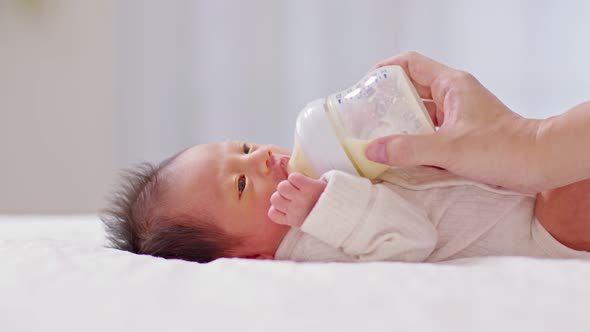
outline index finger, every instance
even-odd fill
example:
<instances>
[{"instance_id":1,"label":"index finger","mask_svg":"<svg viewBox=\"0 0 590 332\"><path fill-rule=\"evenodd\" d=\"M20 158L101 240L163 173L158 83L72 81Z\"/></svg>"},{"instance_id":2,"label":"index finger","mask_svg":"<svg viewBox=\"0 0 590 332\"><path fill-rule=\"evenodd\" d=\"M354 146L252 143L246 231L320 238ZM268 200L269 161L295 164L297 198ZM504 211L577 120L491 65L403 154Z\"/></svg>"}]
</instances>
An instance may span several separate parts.
<instances>
[{"instance_id":1,"label":"index finger","mask_svg":"<svg viewBox=\"0 0 590 332\"><path fill-rule=\"evenodd\" d=\"M433 99L431 87L434 81L444 74L452 69L425 56L416 52L407 52L387 59L380 62L371 69L376 69L388 65L397 65L403 68L406 73L413 83L420 97L426 99Z\"/></svg>"}]
</instances>

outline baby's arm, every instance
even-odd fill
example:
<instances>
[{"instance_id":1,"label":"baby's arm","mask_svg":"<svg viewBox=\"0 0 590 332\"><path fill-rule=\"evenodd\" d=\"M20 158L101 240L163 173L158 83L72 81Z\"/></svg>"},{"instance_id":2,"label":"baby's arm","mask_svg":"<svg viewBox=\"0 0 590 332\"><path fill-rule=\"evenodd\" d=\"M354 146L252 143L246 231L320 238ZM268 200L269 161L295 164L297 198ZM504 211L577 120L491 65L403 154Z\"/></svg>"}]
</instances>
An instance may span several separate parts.
<instances>
[{"instance_id":1,"label":"baby's arm","mask_svg":"<svg viewBox=\"0 0 590 332\"><path fill-rule=\"evenodd\" d=\"M424 211L412 206L396 193L384 185L372 184L370 180L335 171L327 173L324 177L328 182L319 194L315 191L321 186L317 185L314 189L306 189L306 180L296 179L297 190L287 189L288 185L284 185L283 191L293 198L290 202L301 201L307 198L311 201L315 196L309 192L316 192L317 202L308 203L309 210L304 213L304 220L298 218L290 218L289 214L296 209L289 209L280 192L270 200L275 208L285 214L275 219L269 211L272 221L300 228L304 232L350 256L352 260L367 261L392 260L397 261L423 261L430 255L436 245L437 235L435 228L428 219Z\"/></svg>"}]
</instances>

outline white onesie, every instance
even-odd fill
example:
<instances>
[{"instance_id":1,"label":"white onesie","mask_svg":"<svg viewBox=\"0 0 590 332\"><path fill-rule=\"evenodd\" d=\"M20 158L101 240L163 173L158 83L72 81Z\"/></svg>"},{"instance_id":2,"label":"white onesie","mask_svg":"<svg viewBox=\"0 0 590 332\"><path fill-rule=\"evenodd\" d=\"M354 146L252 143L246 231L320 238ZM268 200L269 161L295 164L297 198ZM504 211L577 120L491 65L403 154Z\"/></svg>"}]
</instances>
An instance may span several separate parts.
<instances>
[{"instance_id":1,"label":"white onesie","mask_svg":"<svg viewBox=\"0 0 590 332\"><path fill-rule=\"evenodd\" d=\"M534 217L535 196L519 194L458 177L448 172L428 167L416 167L388 170L374 183L367 179L336 171L327 172L324 176L328 183L324 192L300 228L292 228L283 239L275 255L275 259L302 261L381 261L434 262L473 256L504 256L508 255L557 258L590 258L590 253L570 249L553 238Z\"/></svg>"}]
</instances>

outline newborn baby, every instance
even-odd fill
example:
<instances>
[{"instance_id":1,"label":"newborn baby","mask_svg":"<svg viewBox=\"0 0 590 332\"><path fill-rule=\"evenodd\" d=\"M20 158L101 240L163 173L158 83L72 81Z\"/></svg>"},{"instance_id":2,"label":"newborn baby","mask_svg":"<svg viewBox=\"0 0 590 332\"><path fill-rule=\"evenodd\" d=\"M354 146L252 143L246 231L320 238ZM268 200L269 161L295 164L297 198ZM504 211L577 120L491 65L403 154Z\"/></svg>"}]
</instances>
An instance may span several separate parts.
<instances>
[{"instance_id":1,"label":"newborn baby","mask_svg":"<svg viewBox=\"0 0 590 332\"><path fill-rule=\"evenodd\" d=\"M275 146L229 142L196 145L155 166L146 164L128 174L121 189L114 197L111 208L101 215L114 247L136 253L206 263L221 257L307 261L391 261L432 262L472 256L511 255L562 258L590 258L590 224L585 216L590 215L590 179L571 185L572 189L539 194L537 199L457 177L445 171L428 167L388 170L374 182L338 171L327 172L319 181L297 173L287 174L286 167L290 153ZM576 217L580 222L560 222Z\"/></svg>"}]
</instances>

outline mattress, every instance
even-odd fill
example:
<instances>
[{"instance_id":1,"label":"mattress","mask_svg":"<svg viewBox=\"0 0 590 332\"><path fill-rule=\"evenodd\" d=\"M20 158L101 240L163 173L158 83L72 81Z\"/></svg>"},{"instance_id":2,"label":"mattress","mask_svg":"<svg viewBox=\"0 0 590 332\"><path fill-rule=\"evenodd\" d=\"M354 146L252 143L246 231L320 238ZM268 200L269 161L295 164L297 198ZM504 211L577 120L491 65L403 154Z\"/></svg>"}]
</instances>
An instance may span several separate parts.
<instances>
[{"instance_id":1,"label":"mattress","mask_svg":"<svg viewBox=\"0 0 590 332\"><path fill-rule=\"evenodd\" d=\"M0 216L0 331L346 331L590 331L590 261L556 260L515 257L473 258L435 264L378 262L374 263L303 263L233 259L221 259L208 264L201 264L136 255L103 247L106 243L100 221L93 215L72 216Z\"/></svg>"}]
</instances>

